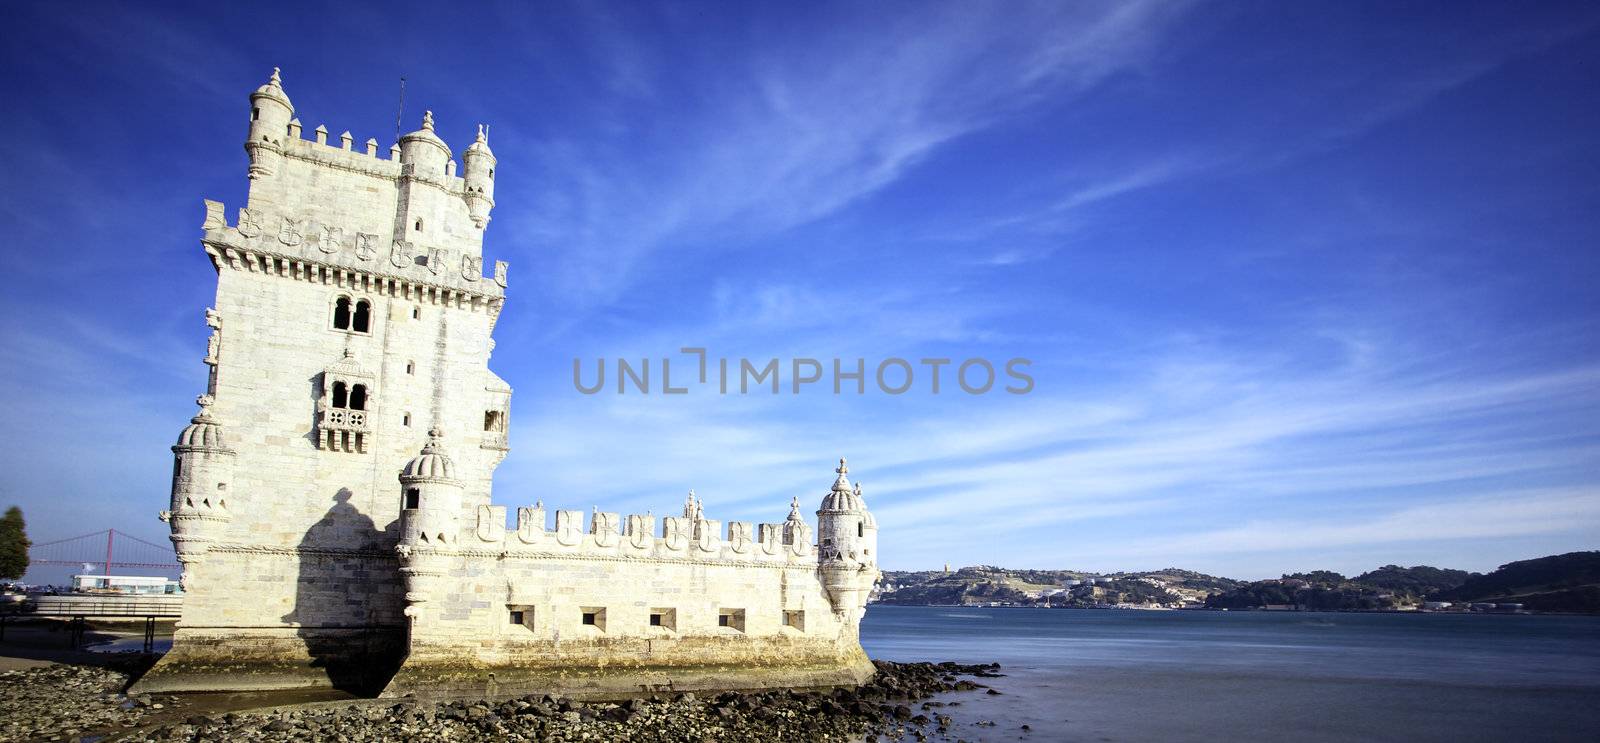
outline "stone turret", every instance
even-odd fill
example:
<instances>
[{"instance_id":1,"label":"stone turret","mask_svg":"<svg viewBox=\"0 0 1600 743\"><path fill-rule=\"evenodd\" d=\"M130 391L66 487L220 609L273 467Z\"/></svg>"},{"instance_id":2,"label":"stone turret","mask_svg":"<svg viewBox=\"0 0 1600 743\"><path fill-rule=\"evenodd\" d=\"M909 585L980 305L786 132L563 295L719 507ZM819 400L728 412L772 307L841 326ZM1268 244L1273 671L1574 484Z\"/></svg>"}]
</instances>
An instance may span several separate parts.
<instances>
[{"instance_id":1,"label":"stone turret","mask_svg":"<svg viewBox=\"0 0 1600 743\"><path fill-rule=\"evenodd\" d=\"M282 156L283 142L294 112L293 106L281 84L279 69L275 67L269 81L251 94L251 117L248 137L244 146L250 158L248 177L254 179L275 174Z\"/></svg>"},{"instance_id":2,"label":"stone turret","mask_svg":"<svg viewBox=\"0 0 1600 743\"><path fill-rule=\"evenodd\" d=\"M196 398L201 410L180 434L174 447L175 463L171 491L171 509L160 514L161 519L170 523L175 551L183 568L182 583L187 591L192 575L192 567L202 562L211 545L225 532L232 518L228 503L236 453L226 445L223 428L209 413L214 399L207 394Z\"/></svg>"},{"instance_id":3,"label":"stone turret","mask_svg":"<svg viewBox=\"0 0 1600 743\"><path fill-rule=\"evenodd\" d=\"M496 159L487 143L487 127L480 123L475 142L468 147L463 154L465 198L471 218L478 228L483 229L490 219L490 212L494 206L494 175Z\"/></svg>"},{"instance_id":4,"label":"stone turret","mask_svg":"<svg viewBox=\"0 0 1600 743\"><path fill-rule=\"evenodd\" d=\"M858 485L853 488L848 479L849 468L842 458L837 469L838 476L830 492L824 496L818 515L818 554L823 582L835 612L852 625L863 615L868 595L879 576L876 560L877 550L877 527L875 519L867 509Z\"/></svg>"},{"instance_id":5,"label":"stone turret","mask_svg":"<svg viewBox=\"0 0 1600 743\"><path fill-rule=\"evenodd\" d=\"M457 546L460 534L460 516L462 508L462 483L456 478L454 462L443 450L443 432L436 427L429 431L429 440L418 455L407 462L399 476L401 487L401 537L396 549L401 559L406 588L406 615L416 617L420 605L435 593L433 584L444 572L443 562Z\"/></svg>"},{"instance_id":6,"label":"stone turret","mask_svg":"<svg viewBox=\"0 0 1600 743\"><path fill-rule=\"evenodd\" d=\"M443 178L450 163L452 155L448 145L435 133L432 110L425 112L421 128L402 136L399 141L401 162L410 166L410 172L427 174L436 178Z\"/></svg>"}]
</instances>

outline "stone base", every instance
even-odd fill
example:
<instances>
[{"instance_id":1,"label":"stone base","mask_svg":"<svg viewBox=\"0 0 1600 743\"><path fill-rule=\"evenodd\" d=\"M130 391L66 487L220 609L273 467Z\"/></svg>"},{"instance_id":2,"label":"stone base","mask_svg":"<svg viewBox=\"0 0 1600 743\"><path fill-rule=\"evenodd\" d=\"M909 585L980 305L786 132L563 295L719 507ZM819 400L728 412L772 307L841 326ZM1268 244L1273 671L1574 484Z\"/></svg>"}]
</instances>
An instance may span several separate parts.
<instances>
[{"instance_id":1,"label":"stone base","mask_svg":"<svg viewBox=\"0 0 1600 743\"><path fill-rule=\"evenodd\" d=\"M212 631L178 628L171 650L131 686L130 693L238 691L333 688L368 697L384 688L403 659L406 639L404 627L333 629L281 628L231 629Z\"/></svg>"},{"instance_id":2,"label":"stone base","mask_svg":"<svg viewBox=\"0 0 1600 743\"><path fill-rule=\"evenodd\" d=\"M809 659L755 658L742 662L665 663L649 660L584 663L580 660L536 653L497 663L444 658L408 658L382 693L383 697L413 696L422 699L484 698L501 699L534 694L552 694L580 700L612 700L662 693L717 691L749 691L776 688L858 687L871 679L876 670L864 652L857 647L841 656Z\"/></svg>"}]
</instances>

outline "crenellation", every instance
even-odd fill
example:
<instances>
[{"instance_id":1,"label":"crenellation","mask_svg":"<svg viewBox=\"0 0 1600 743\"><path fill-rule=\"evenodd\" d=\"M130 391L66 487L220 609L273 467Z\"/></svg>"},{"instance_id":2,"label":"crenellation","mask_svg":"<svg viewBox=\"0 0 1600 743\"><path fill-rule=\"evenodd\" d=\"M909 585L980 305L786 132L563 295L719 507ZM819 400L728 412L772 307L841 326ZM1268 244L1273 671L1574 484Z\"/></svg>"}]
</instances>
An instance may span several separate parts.
<instances>
[{"instance_id":1,"label":"crenellation","mask_svg":"<svg viewBox=\"0 0 1600 743\"><path fill-rule=\"evenodd\" d=\"M349 129L330 147L325 124L307 141L277 71L250 96L248 197L231 226L223 203L205 200L201 245L217 272L216 300L208 312L207 395L176 447L169 521L188 593L172 650L138 682L137 691L360 685L390 695L448 696L493 685L503 693L626 694L645 686L686 690L858 684L873 672L856 636L866 597L877 577L876 524L842 462L813 529L795 497L782 524L715 520L691 490L680 516L556 508L552 524L543 501L517 508L514 526L492 498L493 471L508 454L512 387L488 369L495 326L506 297L508 265L497 259L486 277L482 239L494 205L495 160L483 124L458 159L435 131L431 111L381 159L374 138L358 153Z\"/></svg>"}]
</instances>

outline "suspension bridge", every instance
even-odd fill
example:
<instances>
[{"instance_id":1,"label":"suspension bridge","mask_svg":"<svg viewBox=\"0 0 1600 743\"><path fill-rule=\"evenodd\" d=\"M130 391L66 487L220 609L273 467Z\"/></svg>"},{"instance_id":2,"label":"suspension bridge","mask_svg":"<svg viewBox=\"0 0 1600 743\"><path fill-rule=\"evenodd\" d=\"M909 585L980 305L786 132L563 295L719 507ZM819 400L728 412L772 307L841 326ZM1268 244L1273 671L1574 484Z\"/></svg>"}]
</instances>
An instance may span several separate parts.
<instances>
[{"instance_id":1,"label":"suspension bridge","mask_svg":"<svg viewBox=\"0 0 1600 743\"><path fill-rule=\"evenodd\" d=\"M108 529L88 534L47 542L33 544L29 551L30 565L81 566L102 565L107 576L111 574L113 568L137 568L170 570L177 569L179 565L172 547L149 542L112 529Z\"/></svg>"}]
</instances>

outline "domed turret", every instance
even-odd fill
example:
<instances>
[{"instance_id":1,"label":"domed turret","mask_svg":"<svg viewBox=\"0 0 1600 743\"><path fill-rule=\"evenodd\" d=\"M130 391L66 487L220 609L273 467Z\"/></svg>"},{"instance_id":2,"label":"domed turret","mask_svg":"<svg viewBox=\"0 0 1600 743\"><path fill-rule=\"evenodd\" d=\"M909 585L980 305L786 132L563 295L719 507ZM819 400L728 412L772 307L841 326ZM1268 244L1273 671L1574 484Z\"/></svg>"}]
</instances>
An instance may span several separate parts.
<instances>
[{"instance_id":1,"label":"domed turret","mask_svg":"<svg viewBox=\"0 0 1600 743\"><path fill-rule=\"evenodd\" d=\"M175 458L171 495L170 510L162 512L161 519L170 523L175 551L183 568L182 581L186 587L192 579L192 567L202 562L211 545L224 534L232 518L228 503L236 453L227 447L223 427L209 412L214 400L209 394L196 398L201 410L183 430L172 448Z\"/></svg>"},{"instance_id":2,"label":"domed turret","mask_svg":"<svg viewBox=\"0 0 1600 743\"><path fill-rule=\"evenodd\" d=\"M838 475L829 493L823 497L822 508L818 511L819 569L835 612L848 619L858 620L865 607L866 600L879 575L876 565L877 554L877 526L874 518L867 510L859 488L850 485L846 460L841 459L836 471Z\"/></svg>"},{"instance_id":3,"label":"domed turret","mask_svg":"<svg viewBox=\"0 0 1600 743\"><path fill-rule=\"evenodd\" d=\"M443 448L443 432L437 427L429 431L429 440L418 455L407 462L399 475L402 491L402 542L416 546L449 547L457 542L462 498L462 485L455 477L454 464Z\"/></svg>"},{"instance_id":4,"label":"domed turret","mask_svg":"<svg viewBox=\"0 0 1600 743\"><path fill-rule=\"evenodd\" d=\"M281 85L279 69L275 67L269 81L251 94L251 117L249 133L245 146L250 162L248 177L254 179L271 175L275 172L281 156L283 144L294 110L291 102Z\"/></svg>"},{"instance_id":5,"label":"domed turret","mask_svg":"<svg viewBox=\"0 0 1600 743\"><path fill-rule=\"evenodd\" d=\"M453 461L445 454L441 443L442 433L437 427L429 431L430 440L424 446L420 454L407 462L400 476L401 482L412 483L427 481L455 481Z\"/></svg>"},{"instance_id":6,"label":"domed turret","mask_svg":"<svg viewBox=\"0 0 1600 743\"><path fill-rule=\"evenodd\" d=\"M414 173L426 174L436 179L444 177L451 161L451 152L447 144L435 134L432 111L425 111L422 128L402 136L399 141L401 152L401 162L412 166L410 171Z\"/></svg>"},{"instance_id":7,"label":"domed turret","mask_svg":"<svg viewBox=\"0 0 1600 743\"><path fill-rule=\"evenodd\" d=\"M487 126L479 124L476 141L463 152L465 196L471 218L476 226L482 230L490 219L490 212L494 205L494 170L497 161L487 143Z\"/></svg>"},{"instance_id":8,"label":"domed turret","mask_svg":"<svg viewBox=\"0 0 1600 743\"><path fill-rule=\"evenodd\" d=\"M400 543L396 547L402 563L401 573L406 582L406 616L420 616L420 606L435 594L435 583L443 574L442 560L458 544L462 503L462 485L454 476L454 464L443 448L443 432L437 426L429 431L429 440L420 453L405 464L399 476L402 491Z\"/></svg>"}]
</instances>

